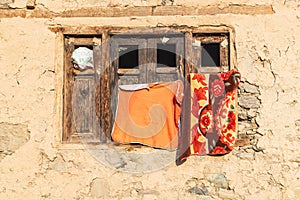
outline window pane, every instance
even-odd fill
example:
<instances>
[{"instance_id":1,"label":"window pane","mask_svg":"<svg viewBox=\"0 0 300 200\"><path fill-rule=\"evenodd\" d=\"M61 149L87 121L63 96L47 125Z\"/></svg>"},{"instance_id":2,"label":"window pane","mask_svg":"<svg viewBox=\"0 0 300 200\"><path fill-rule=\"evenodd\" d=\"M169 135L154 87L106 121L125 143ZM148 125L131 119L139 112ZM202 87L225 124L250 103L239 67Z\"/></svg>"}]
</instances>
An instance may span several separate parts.
<instances>
[{"instance_id":1,"label":"window pane","mask_svg":"<svg viewBox=\"0 0 300 200\"><path fill-rule=\"evenodd\" d=\"M158 67L168 66L171 67L176 67L176 45L174 44L157 44L157 59Z\"/></svg>"},{"instance_id":2,"label":"window pane","mask_svg":"<svg viewBox=\"0 0 300 200\"><path fill-rule=\"evenodd\" d=\"M220 66L220 44L218 43L209 43L207 44L202 44L201 59L201 66Z\"/></svg>"},{"instance_id":3,"label":"window pane","mask_svg":"<svg viewBox=\"0 0 300 200\"><path fill-rule=\"evenodd\" d=\"M138 45L120 45L119 48L119 68L138 68L139 63L138 54Z\"/></svg>"}]
</instances>

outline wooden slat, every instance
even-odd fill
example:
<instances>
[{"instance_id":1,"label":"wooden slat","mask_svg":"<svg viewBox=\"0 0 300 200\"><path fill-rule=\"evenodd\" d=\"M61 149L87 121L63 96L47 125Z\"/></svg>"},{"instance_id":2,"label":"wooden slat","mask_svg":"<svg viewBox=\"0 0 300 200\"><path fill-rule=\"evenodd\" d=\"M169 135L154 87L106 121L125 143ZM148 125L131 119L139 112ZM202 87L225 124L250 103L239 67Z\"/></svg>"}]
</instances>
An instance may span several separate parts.
<instances>
[{"instance_id":1,"label":"wooden slat","mask_svg":"<svg viewBox=\"0 0 300 200\"><path fill-rule=\"evenodd\" d=\"M74 123L76 130L76 134L80 134L86 132L95 133L94 126L94 110L95 112L94 105L94 76L85 76L81 77L76 77L75 82L74 88L72 96L73 100L73 111Z\"/></svg>"},{"instance_id":2,"label":"wooden slat","mask_svg":"<svg viewBox=\"0 0 300 200\"><path fill-rule=\"evenodd\" d=\"M108 103L108 118L109 120L107 124L106 135L110 137L108 138L111 138L111 133L113 128L114 120L115 122L114 116L116 112L117 106L117 100L118 90L117 92L118 78L117 70L118 68L114 65L109 67L109 78L107 82L108 83L109 91L109 96L110 100L106 103ZM117 52L118 55L119 53L119 48L116 48ZM118 56L116 60L119 61ZM110 52L112 52L111 50ZM112 63L111 61L110 63Z\"/></svg>"},{"instance_id":3,"label":"wooden slat","mask_svg":"<svg viewBox=\"0 0 300 200\"><path fill-rule=\"evenodd\" d=\"M178 80L178 77L177 73L157 73L156 76L156 81L154 82L171 82L177 80Z\"/></svg>"},{"instance_id":4,"label":"wooden slat","mask_svg":"<svg viewBox=\"0 0 300 200\"><path fill-rule=\"evenodd\" d=\"M157 67L156 69L156 73L160 73L167 74L171 73L172 74L177 74L178 69L176 68L178 67Z\"/></svg>"},{"instance_id":5,"label":"wooden slat","mask_svg":"<svg viewBox=\"0 0 300 200\"><path fill-rule=\"evenodd\" d=\"M214 5L212 6L197 7L189 6L138 6L134 7L130 6L126 7L83 7L75 9L65 10L58 12L51 12L51 11L41 7L35 9L30 15L22 17L46 18L65 17L63 18L82 17L117 17L140 16L173 16L177 15L182 16L214 15L221 14L228 14L251 15L265 15L274 14L275 12L273 9L272 5L234 5L222 6L222 8L218 5Z\"/></svg>"},{"instance_id":6,"label":"wooden slat","mask_svg":"<svg viewBox=\"0 0 300 200\"><path fill-rule=\"evenodd\" d=\"M184 77L184 66L183 59L185 56L185 51L184 47L185 47L184 43L185 43L184 39L185 39L184 35L180 35L182 36L175 38L176 40L176 67L177 79L183 79Z\"/></svg>"},{"instance_id":7,"label":"wooden slat","mask_svg":"<svg viewBox=\"0 0 300 200\"><path fill-rule=\"evenodd\" d=\"M197 70L200 72L203 73L218 73L223 71L222 67L218 67L212 66L213 67L206 66L205 67L201 67Z\"/></svg>"},{"instance_id":8,"label":"wooden slat","mask_svg":"<svg viewBox=\"0 0 300 200\"><path fill-rule=\"evenodd\" d=\"M71 57L72 53L74 50L74 44L67 39L65 41L65 53L64 74L64 96L63 105L64 103L63 110L63 138L62 138L64 142L68 141L70 138L71 133L75 132L75 128L73 122L73 117L72 106L73 108L72 101L72 94L74 83L72 62Z\"/></svg>"},{"instance_id":9,"label":"wooden slat","mask_svg":"<svg viewBox=\"0 0 300 200\"><path fill-rule=\"evenodd\" d=\"M200 36L196 34L193 38L202 41L200 42L204 44L211 43L221 43L225 38L226 40L226 36L224 35L213 36L209 36L209 34L207 35L203 35L201 34Z\"/></svg>"},{"instance_id":10,"label":"wooden slat","mask_svg":"<svg viewBox=\"0 0 300 200\"><path fill-rule=\"evenodd\" d=\"M119 80L119 85L128 85L141 83L140 82L139 76L135 75L123 75L125 76L121 76L117 77L119 78L118 82Z\"/></svg>"},{"instance_id":11,"label":"wooden slat","mask_svg":"<svg viewBox=\"0 0 300 200\"><path fill-rule=\"evenodd\" d=\"M104 143L110 141L110 133L112 125L112 116L110 108L110 99L111 95L110 90L110 81L109 83L110 75L110 68L114 66L110 66L110 47L108 42L109 36L107 32L106 32L102 34L102 67L103 65L102 72L100 77L101 87L101 92L100 96L101 100L101 104L100 108L101 112L101 117L100 115L101 122L100 124L102 131L103 134L100 135L100 141Z\"/></svg>"},{"instance_id":12,"label":"wooden slat","mask_svg":"<svg viewBox=\"0 0 300 200\"><path fill-rule=\"evenodd\" d=\"M92 35L90 34L98 35L99 33L108 32L111 34L129 33L133 35L149 34L150 32L153 34L159 34L163 35L165 34L169 34L170 30L170 26L166 27L152 28L153 29L148 28L144 30L139 27L131 26L130 27L126 26L86 26L74 25L70 26L64 25L65 26L59 25L53 25L48 27L49 30L53 32L61 32L66 35L76 35L80 32L80 35ZM222 34L230 32L231 33L233 32L233 28L229 26L222 25L214 26L204 26L192 27L181 25L177 26L171 26L172 30L183 34L188 32L197 33L207 33L205 34L213 33L217 33ZM114 39L117 36L113 36Z\"/></svg>"},{"instance_id":13,"label":"wooden slat","mask_svg":"<svg viewBox=\"0 0 300 200\"><path fill-rule=\"evenodd\" d=\"M70 37L69 41L70 40L75 46L92 46L93 44L94 39L93 36L85 37L80 36L78 37Z\"/></svg>"},{"instance_id":14,"label":"wooden slat","mask_svg":"<svg viewBox=\"0 0 300 200\"><path fill-rule=\"evenodd\" d=\"M95 95L94 100L94 110L93 114L94 122L93 126L94 134L94 140L100 142L101 129L100 125L100 121L98 117L100 113L100 100L99 96L101 92L100 78L101 70L102 59L101 58L101 39L99 38L97 38L97 42L95 42L95 37L94 40L93 52L94 70L94 79L95 83L94 90Z\"/></svg>"},{"instance_id":15,"label":"wooden slat","mask_svg":"<svg viewBox=\"0 0 300 200\"><path fill-rule=\"evenodd\" d=\"M139 39L138 44L139 42L139 50L138 54L139 58L139 72L140 70L139 79L139 83L147 83L148 66L148 62L147 57L150 56L146 53L148 53L147 48L147 41L144 39Z\"/></svg>"},{"instance_id":16,"label":"wooden slat","mask_svg":"<svg viewBox=\"0 0 300 200\"><path fill-rule=\"evenodd\" d=\"M159 76L156 72L157 62L157 50L156 52L157 46L158 38L149 38L151 39L147 39L147 52L145 52L146 54L144 55L145 59L144 63L148 63L145 65L147 66L146 71L147 69L146 73L145 82L143 83L150 83L162 81Z\"/></svg>"},{"instance_id":17,"label":"wooden slat","mask_svg":"<svg viewBox=\"0 0 300 200\"><path fill-rule=\"evenodd\" d=\"M198 14L197 9L189 7L179 6L156 6L158 7L154 7L153 11L153 15L156 16L160 16L177 15L182 15L180 16L189 15L196 15Z\"/></svg>"},{"instance_id":18,"label":"wooden slat","mask_svg":"<svg viewBox=\"0 0 300 200\"><path fill-rule=\"evenodd\" d=\"M85 133L75 134L71 135L68 143L73 143L73 144L77 143L92 144L99 144L100 142L99 138L97 137L95 137L95 133L93 132L91 133L87 132L83 132Z\"/></svg>"},{"instance_id":19,"label":"wooden slat","mask_svg":"<svg viewBox=\"0 0 300 200\"><path fill-rule=\"evenodd\" d=\"M112 44L113 42L117 48L119 46L122 45L138 45L141 41L141 40L137 38L136 39L134 34L132 35L124 35L120 34L122 35L111 36L110 40Z\"/></svg>"},{"instance_id":20,"label":"wooden slat","mask_svg":"<svg viewBox=\"0 0 300 200\"><path fill-rule=\"evenodd\" d=\"M191 32L189 32L185 34L185 77L191 73L193 73L197 72L196 63L194 56L194 53L192 47L193 36Z\"/></svg>"},{"instance_id":21,"label":"wooden slat","mask_svg":"<svg viewBox=\"0 0 300 200\"><path fill-rule=\"evenodd\" d=\"M84 75L94 75L95 71L94 73L94 69L89 69L82 71L78 70L74 68L72 70L74 75L79 75L77 76Z\"/></svg>"},{"instance_id":22,"label":"wooden slat","mask_svg":"<svg viewBox=\"0 0 300 200\"><path fill-rule=\"evenodd\" d=\"M272 5L236 5L232 4L221 8L220 5L208 6L201 7L185 6L138 6L134 7L130 6L126 7L86 7L67 9L62 9L62 11L54 12L45 7L35 7L34 11L26 14L26 9L1 9L0 16L2 18L22 17L25 18L50 18L61 17L65 18L82 17L121 17L144 16L173 16L177 15L184 16L193 16L225 14L253 15L265 15L274 14L275 12ZM33 8L34 4L27 2L28 8ZM28 2L32 2L34 0L28 0Z\"/></svg>"},{"instance_id":23,"label":"wooden slat","mask_svg":"<svg viewBox=\"0 0 300 200\"><path fill-rule=\"evenodd\" d=\"M123 69L118 69L118 75L122 75L126 74L130 75L128 74L133 75L139 75L140 74L140 70L139 69L125 68L121 68Z\"/></svg>"},{"instance_id":24,"label":"wooden slat","mask_svg":"<svg viewBox=\"0 0 300 200\"><path fill-rule=\"evenodd\" d=\"M230 69L229 54L230 48L229 44L229 40L230 39L226 38L220 43L220 62L222 69L222 71L229 71Z\"/></svg>"}]
</instances>

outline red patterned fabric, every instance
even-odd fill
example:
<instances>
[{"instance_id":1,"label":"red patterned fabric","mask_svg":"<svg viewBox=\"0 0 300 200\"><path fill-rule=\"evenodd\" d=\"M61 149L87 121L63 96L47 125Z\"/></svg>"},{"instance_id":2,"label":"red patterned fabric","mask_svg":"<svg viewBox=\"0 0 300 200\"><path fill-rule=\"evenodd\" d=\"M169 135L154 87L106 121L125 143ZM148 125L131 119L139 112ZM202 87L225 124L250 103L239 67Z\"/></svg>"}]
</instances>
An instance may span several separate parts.
<instances>
[{"instance_id":1,"label":"red patterned fabric","mask_svg":"<svg viewBox=\"0 0 300 200\"><path fill-rule=\"evenodd\" d=\"M191 155L213 155L226 154L232 150L237 134L237 88L240 81L240 73L234 70L217 74L190 74L190 98L190 110L191 114L188 122L189 132L188 130L189 138L189 145L184 152L180 160L182 160ZM182 130L182 134L184 134L184 130ZM184 148L182 144L180 148Z\"/></svg>"}]
</instances>

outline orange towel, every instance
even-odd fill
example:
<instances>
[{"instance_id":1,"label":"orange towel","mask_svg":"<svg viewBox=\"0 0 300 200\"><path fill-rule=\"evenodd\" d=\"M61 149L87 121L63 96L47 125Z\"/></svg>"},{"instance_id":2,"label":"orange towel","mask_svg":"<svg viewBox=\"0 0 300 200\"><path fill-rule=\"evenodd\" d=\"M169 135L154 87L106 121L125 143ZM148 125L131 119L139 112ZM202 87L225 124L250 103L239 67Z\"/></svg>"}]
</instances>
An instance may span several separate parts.
<instances>
[{"instance_id":1,"label":"orange towel","mask_svg":"<svg viewBox=\"0 0 300 200\"><path fill-rule=\"evenodd\" d=\"M178 122L180 118L181 110L180 106L182 101L183 85L182 81L178 80L179 81L172 82L149 84L140 85L122 86L119 87L118 104L116 117L112 133L112 138L115 142L124 143L138 143L154 147L175 150L178 145L178 131L179 127Z\"/></svg>"}]
</instances>

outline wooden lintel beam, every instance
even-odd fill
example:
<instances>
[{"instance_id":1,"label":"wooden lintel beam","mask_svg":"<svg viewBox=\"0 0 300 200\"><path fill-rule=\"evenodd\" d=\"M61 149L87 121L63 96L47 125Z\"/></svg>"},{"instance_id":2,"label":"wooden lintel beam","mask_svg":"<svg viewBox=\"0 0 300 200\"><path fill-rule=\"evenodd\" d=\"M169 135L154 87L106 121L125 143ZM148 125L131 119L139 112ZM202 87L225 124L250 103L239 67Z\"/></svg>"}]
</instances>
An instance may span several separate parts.
<instances>
[{"instance_id":1,"label":"wooden lintel beam","mask_svg":"<svg viewBox=\"0 0 300 200\"><path fill-rule=\"evenodd\" d=\"M34 9L33 13L27 13L26 15L26 10L22 9L3 9L0 13L0 18L9 18L18 16L26 18L50 18L61 17L65 18L82 17L132 17L155 16L191 16L214 15L234 14L247 15L261 15L274 14L275 12L273 9L272 5L229 5L224 7L216 6L201 7L179 6L147 6L125 7L102 7L82 8L66 10L59 12L52 12L45 8L40 8L36 7L35 0L27 0L27 9Z\"/></svg>"}]
</instances>

